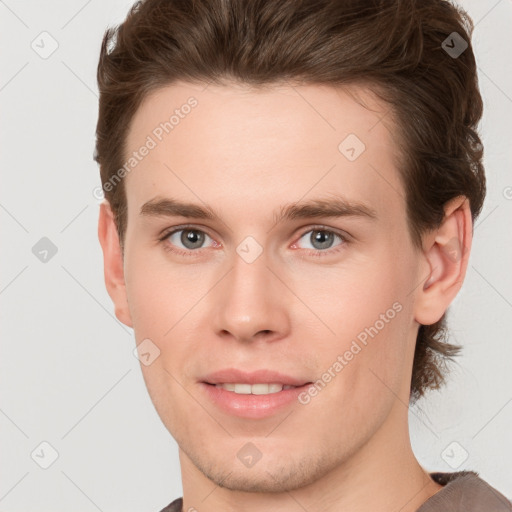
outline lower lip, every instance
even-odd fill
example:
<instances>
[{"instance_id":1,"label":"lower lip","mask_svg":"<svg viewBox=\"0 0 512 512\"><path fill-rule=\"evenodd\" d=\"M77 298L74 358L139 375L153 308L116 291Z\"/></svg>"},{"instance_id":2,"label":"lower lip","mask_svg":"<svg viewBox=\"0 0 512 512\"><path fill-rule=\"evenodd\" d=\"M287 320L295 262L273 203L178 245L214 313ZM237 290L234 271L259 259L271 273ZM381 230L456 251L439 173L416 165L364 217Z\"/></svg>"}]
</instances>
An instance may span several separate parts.
<instances>
[{"instance_id":1,"label":"lower lip","mask_svg":"<svg viewBox=\"0 0 512 512\"><path fill-rule=\"evenodd\" d=\"M309 387L311 383L298 387L284 390L266 395L238 394L213 385L202 382L199 384L211 401L228 414L244 418L257 419L271 416L288 406L298 401L298 396Z\"/></svg>"}]
</instances>

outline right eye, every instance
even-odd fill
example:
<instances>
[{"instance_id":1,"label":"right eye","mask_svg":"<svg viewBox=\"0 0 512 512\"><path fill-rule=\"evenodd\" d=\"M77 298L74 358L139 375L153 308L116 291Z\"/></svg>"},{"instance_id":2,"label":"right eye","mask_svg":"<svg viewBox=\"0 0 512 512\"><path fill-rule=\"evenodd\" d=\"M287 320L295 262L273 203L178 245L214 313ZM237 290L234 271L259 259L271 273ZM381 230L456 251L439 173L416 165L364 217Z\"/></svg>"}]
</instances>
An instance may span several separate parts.
<instances>
[{"instance_id":1,"label":"right eye","mask_svg":"<svg viewBox=\"0 0 512 512\"><path fill-rule=\"evenodd\" d=\"M210 246L214 247L218 245L211 237L204 232L198 229L189 227L182 227L178 229L174 229L168 232L160 238L160 242L164 243L165 249L183 255L191 255L192 252L197 252L197 249L202 249L204 242L210 240Z\"/></svg>"}]
</instances>

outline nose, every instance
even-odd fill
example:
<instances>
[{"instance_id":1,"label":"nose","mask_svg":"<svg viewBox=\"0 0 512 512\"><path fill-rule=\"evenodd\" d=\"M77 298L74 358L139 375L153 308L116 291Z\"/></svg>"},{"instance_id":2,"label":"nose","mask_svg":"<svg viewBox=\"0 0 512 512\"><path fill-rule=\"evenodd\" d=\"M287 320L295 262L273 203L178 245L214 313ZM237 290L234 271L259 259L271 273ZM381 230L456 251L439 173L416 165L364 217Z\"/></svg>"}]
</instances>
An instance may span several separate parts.
<instances>
[{"instance_id":1,"label":"nose","mask_svg":"<svg viewBox=\"0 0 512 512\"><path fill-rule=\"evenodd\" d=\"M254 261L248 262L237 254L233 257L233 265L228 273L214 290L211 298L214 305L213 326L217 335L225 339L234 339L241 342L247 342L261 340L266 342L275 341L286 337L290 331L290 310L292 306L289 292L278 277L279 271L270 267L265 251Z\"/></svg>"}]
</instances>

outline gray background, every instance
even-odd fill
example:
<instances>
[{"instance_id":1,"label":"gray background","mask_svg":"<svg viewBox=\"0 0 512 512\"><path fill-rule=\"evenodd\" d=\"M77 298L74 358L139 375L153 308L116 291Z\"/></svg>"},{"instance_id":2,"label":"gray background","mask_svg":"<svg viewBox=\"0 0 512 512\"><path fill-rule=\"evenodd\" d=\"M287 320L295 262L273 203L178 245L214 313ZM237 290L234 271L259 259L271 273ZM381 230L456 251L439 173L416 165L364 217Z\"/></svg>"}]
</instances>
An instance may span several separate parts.
<instances>
[{"instance_id":1,"label":"gray background","mask_svg":"<svg viewBox=\"0 0 512 512\"><path fill-rule=\"evenodd\" d=\"M99 201L92 193L100 184L98 168L92 159L97 108L96 66L104 28L122 21L132 1L26 1L0 0L0 35L2 47L0 85L0 113L1 163L0 216L2 229L0 291L2 338L0 365L0 438L1 448L0 511L157 511L182 493L176 444L159 420L146 391L137 359L132 354L135 344L132 331L117 321L103 282L102 257L96 233ZM484 210L476 225L474 246L466 281L449 314L453 340L464 345L464 353L454 368L449 384L441 393L432 393L410 410L412 445L421 463L429 470L473 469L507 496L512 498L512 271L512 232L510 228L512 208L511 144L512 94L511 50L512 0L465 0L460 2L476 23L474 42L486 112L481 127L486 153L485 162L489 189ZM45 55L56 43L59 47L49 56Z\"/></svg>"}]
</instances>

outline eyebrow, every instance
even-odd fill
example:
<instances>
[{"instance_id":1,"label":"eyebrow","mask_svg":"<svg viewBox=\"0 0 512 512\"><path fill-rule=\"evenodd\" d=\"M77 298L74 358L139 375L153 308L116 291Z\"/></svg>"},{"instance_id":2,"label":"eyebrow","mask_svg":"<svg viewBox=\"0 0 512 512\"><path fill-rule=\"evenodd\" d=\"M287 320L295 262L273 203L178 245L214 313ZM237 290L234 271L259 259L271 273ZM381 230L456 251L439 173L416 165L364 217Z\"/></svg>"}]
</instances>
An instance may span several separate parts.
<instances>
[{"instance_id":1,"label":"eyebrow","mask_svg":"<svg viewBox=\"0 0 512 512\"><path fill-rule=\"evenodd\" d=\"M360 217L374 220L378 217L376 211L363 203L346 200L342 198L333 198L331 199L315 199L304 202L297 202L282 206L278 214L274 214L273 219L276 224L286 220L305 219L323 217L337 218L342 217ZM154 198L143 205L140 210L140 216L173 217L178 216L195 219L221 220L219 216L212 207L188 203L169 198Z\"/></svg>"}]
</instances>

